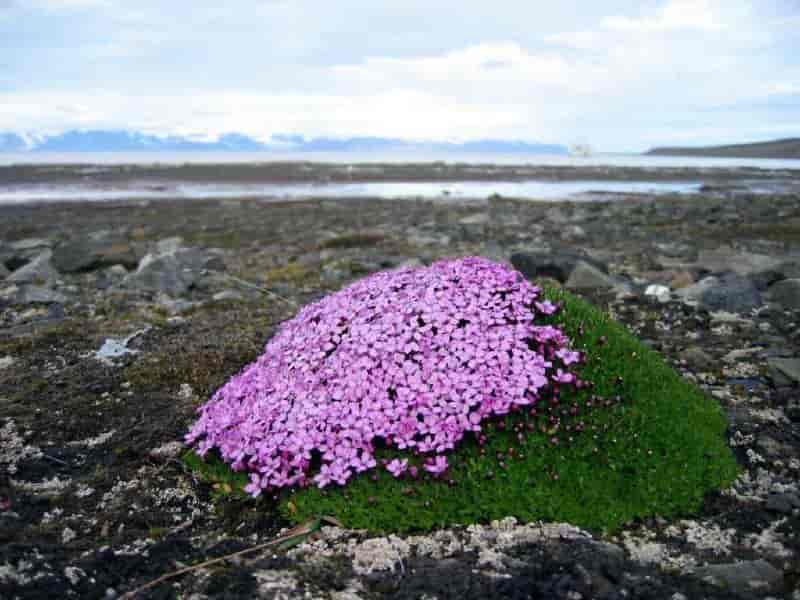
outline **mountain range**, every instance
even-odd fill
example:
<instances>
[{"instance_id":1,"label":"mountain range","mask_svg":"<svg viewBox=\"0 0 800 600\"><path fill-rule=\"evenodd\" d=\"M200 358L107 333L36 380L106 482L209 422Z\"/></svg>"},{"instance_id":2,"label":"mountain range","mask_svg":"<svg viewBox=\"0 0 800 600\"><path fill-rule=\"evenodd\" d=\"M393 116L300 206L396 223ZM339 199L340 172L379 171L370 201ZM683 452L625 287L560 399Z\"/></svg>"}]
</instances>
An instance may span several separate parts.
<instances>
[{"instance_id":1,"label":"mountain range","mask_svg":"<svg viewBox=\"0 0 800 600\"><path fill-rule=\"evenodd\" d=\"M73 130L55 135L43 136L34 136L11 133L0 133L0 152L197 152L376 152L428 152L506 154L569 154L566 146L514 140L486 139L462 142L446 142L412 141L393 138L373 137L352 137L342 138L324 137L312 138L291 134L275 134L265 143L242 134L234 133L224 134L214 140L200 140L179 136L160 136L125 130Z\"/></svg>"},{"instance_id":2,"label":"mountain range","mask_svg":"<svg viewBox=\"0 0 800 600\"><path fill-rule=\"evenodd\" d=\"M695 156L741 158L772 158L795 159L800 158L800 138L786 138L772 141L714 146L694 147L657 147L650 150L645 154L651 155L670 156Z\"/></svg>"}]
</instances>

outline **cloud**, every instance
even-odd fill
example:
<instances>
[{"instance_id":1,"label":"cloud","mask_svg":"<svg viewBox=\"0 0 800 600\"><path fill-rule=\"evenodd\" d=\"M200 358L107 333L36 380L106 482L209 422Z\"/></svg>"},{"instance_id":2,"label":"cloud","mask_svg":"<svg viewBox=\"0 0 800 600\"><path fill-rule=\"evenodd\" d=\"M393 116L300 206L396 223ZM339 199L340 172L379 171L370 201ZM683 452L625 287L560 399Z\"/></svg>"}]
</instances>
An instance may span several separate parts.
<instances>
[{"instance_id":1,"label":"cloud","mask_svg":"<svg viewBox=\"0 0 800 600\"><path fill-rule=\"evenodd\" d=\"M712 2L704 0L671 0L654 16L635 17L621 16L612 16L606 17L601 21L602 26L608 29L644 33L682 29L716 30L722 29L726 26L721 22Z\"/></svg>"},{"instance_id":2,"label":"cloud","mask_svg":"<svg viewBox=\"0 0 800 600\"><path fill-rule=\"evenodd\" d=\"M703 136L748 136L771 129L800 134L800 107L795 104L800 68L794 32L799 10L790 2L781 8L747 0L666 0L643 3L632 0L599 3L567 2L549 5L511 0L501 6L445 0L432 4L419 0L391 3L344 0L333 4L306 0L243 1L230 11L209 0L195 0L189 4L139 0L135 4L106 0L20 0L0 12L0 129L52 132L74 127L129 127L157 133L212 134L235 130L262 138L280 131L313 135L376 135L422 139L504 137L561 142L585 140L600 148L624 150Z\"/></svg>"}]
</instances>

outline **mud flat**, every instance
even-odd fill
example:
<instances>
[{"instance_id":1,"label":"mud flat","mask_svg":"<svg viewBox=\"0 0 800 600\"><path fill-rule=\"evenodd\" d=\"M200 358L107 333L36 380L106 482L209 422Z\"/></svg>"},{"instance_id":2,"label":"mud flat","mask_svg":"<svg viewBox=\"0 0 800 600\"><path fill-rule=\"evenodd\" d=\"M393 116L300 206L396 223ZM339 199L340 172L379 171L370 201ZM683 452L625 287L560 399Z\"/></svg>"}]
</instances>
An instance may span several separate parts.
<instances>
[{"instance_id":1,"label":"mud flat","mask_svg":"<svg viewBox=\"0 0 800 600\"><path fill-rule=\"evenodd\" d=\"M155 185L182 182L194 183L211 182L219 184L240 183L386 182L509 181L537 180L542 181L705 181L709 183L727 183L752 179L765 180L797 177L799 169L767 169L751 167L677 167L557 166L477 164L442 162L416 163L363 163L341 164L296 161L291 162L176 164L167 163L106 165L84 164L23 164L0 167L0 185L67 184L103 185L135 182Z\"/></svg>"},{"instance_id":2,"label":"mud flat","mask_svg":"<svg viewBox=\"0 0 800 600\"><path fill-rule=\"evenodd\" d=\"M800 196L707 191L694 197L631 195L588 203L493 200L467 202L324 199L279 204L247 199L0 206L0 598L114 598L178 566L230 553L271 539L286 525L268 505L215 497L218 491L200 482L179 462L180 441L201 401L258 354L277 326L300 306L369 273L402 265L426 264L443 256L483 255L555 277L610 312L723 407L730 424L727 434L744 472L730 489L708 498L701 514L670 522L657 518L631 523L615 536L579 530L566 524L519 524L512 519L409 537L371 537L361 532L324 527L319 538L285 553L262 552L165 583L141 597L386 598L800 598L800 489ZM168 177L225 180L272 177L401 177L415 166L389 167L375 175L301 163L277 170L260 166L168 167ZM167 175L157 167L80 174L82 168L17 167L0 170L0 181L74 181L82 178L158 178ZM501 177L488 167L441 166L440 177ZM597 268L572 277L581 260ZM536 171L559 177L559 168ZM634 176L626 169L608 177Z\"/></svg>"}]
</instances>

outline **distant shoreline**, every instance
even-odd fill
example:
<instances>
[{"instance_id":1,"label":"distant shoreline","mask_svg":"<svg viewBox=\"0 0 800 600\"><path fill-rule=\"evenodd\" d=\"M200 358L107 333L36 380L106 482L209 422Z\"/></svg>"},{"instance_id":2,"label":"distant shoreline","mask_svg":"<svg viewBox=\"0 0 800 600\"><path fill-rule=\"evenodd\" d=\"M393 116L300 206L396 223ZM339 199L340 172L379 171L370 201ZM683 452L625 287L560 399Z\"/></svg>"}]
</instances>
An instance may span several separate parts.
<instances>
[{"instance_id":1,"label":"distant shoreline","mask_svg":"<svg viewBox=\"0 0 800 600\"><path fill-rule=\"evenodd\" d=\"M59 165L37 164L0 166L0 186L57 185L75 185L97 187L128 185L160 187L177 183L239 184L308 184L398 182L513 182L532 181L551 182L574 181L617 181L672 182L701 181L708 184L718 184L746 180L796 179L800 173L800 161L795 169L770 169L754 167L651 167L584 165L515 165L444 163L360 163L266 162L260 163L123 164L67 164Z\"/></svg>"},{"instance_id":2,"label":"distant shoreline","mask_svg":"<svg viewBox=\"0 0 800 600\"><path fill-rule=\"evenodd\" d=\"M788 138L763 142L697 147L655 147L644 154L650 156L683 156L729 158L800 159L800 138Z\"/></svg>"}]
</instances>

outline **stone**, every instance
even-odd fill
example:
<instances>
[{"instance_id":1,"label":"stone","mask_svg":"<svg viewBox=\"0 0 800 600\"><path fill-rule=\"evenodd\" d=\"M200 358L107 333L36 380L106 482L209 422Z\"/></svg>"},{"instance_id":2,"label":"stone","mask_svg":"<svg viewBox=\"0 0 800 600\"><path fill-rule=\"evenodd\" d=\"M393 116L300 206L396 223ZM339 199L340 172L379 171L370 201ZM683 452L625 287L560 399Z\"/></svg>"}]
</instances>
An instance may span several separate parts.
<instances>
[{"instance_id":1,"label":"stone","mask_svg":"<svg viewBox=\"0 0 800 600\"><path fill-rule=\"evenodd\" d=\"M586 238L587 234L584 228L579 225L568 225L561 228L562 238L569 240L582 240Z\"/></svg>"},{"instance_id":2,"label":"stone","mask_svg":"<svg viewBox=\"0 0 800 600\"><path fill-rule=\"evenodd\" d=\"M769 358L767 362L769 367L778 371L791 380L796 383L800 383L800 358Z\"/></svg>"},{"instance_id":3,"label":"stone","mask_svg":"<svg viewBox=\"0 0 800 600\"><path fill-rule=\"evenodd\" d=\"M10 276L10 271L6 268L3 262L0 262L0 280L1 280L5 279L9 274Z\"/></svg>"},{"instance_id":4,"label":"stone","mask_svg":"<svg viewBox=\"0 0 800 600\"><path fill-rule=\"evenodd\" d=\"M7 277L7 281L18 283L31 283L43 285L52 285L58 277L58 273L51 263L52 251L48 249L39 254L38 256L25 265L16 270Z\"/></svg>"},{"instance_id":5,"label":"stone","mask_svg":"<svg viewBox=\"0 0 800 600\"><path fill-rule=\"evenodd\" d=\"M141 260L136 271L130 274L123 280L122 285L128 288L165 294L174 297L183 295L196 284L202 273L206 268L225 269L218 253L204 251L197 248L179 248L176 250L161 254L149 253Z\"/></svg>"},{"instance_id":6,"label":"stone","mask_svg":"<svg viewBox=\"0 0 800 600\"><path fill-rule=\"evenodd\" d=\"M789 279L800 279L800 260L787 260L780 263L775 269L775 270L781 274L782 278Z\"/></svg>"},{"instance_id":7,"label":"stone","mask_svg":"<svg viewBox=\"0 0 800 600\"><path fill-rule=\"evenodd\" d=\"M616 281L608 275L587 262L579 261L575 266L565 284L568 289L576 290L599 289L606 289L615 287Z\"/></svg>"},{"instance_id":8,"label":"stone","mask_svg":"<svg viewBox=\"0 0 800 600\"><path fill-rule=\"evenodd\" d=\"M219 302L230 301L239 301L243 299L243 295L237 291L233 290L223 290L213 295L212 299Z\"/></svg>"},{"instance_id":9,"label":"stone","mask_svg":"<svg viewBox=\"0 0 800 600\"><path fill-rule=\"evenodd\" d=\"M685 258L691 255L693 249L689 245L677 242L668 242L664 243L656 243L655 246L659 253L670 258Z\"/></svg>"},{"instance_id":10,"label":"stone","mask_svg":"<svg viewBox=\"0 0 800 600\"><path fill-rule=\"evenodd\" d=\"M487 225L490 223L489 213L483 212L474 214L464 217L458 221L460 228L461 239L468 241L479 241L485 237Z\"/></svg>"},{"instance_id":11,"label":"stone","mask_svg":"<svg viewBox=\"0 0 800 600\"><path fill-rule=\"evenodd\" d=\"M60 245L54 250L53 263L60 272L71 273L89 271L106 266L119 264L129 268L136 268L138 262L136 254L132 246L124 242L111 242L103 240L85 239L77 239Z\"/></svg>"},{"instance_id":12,"label":"stone","mask_svg":"<svg viewBox=\"0 0 800 600\"><path fill-rule=\"evenodd\" d=\"M166 238L158 241L156 245L155 254L170 254L174 253L182 247L183 243L183 238L176 236L174 237Z\"/></svg>"},{"instance_id":13,"label":"stone","mask_svg":"<svg viewBox=\"0 0 800 600\"><path fill-rule=\"evenodd\" d=\"M696 266L711 273L723 273L731 271L741 276L749 276L768 271L772 271L781 265L782 261L767 255L737 251L729 247L721 247L714 250L701 250L696 261Z\"/></svg>"},{"instance_id":14,"label":"stone","mask_svg":"<svg viewBox=\"0 0 800 600\"><path fill-rule=\"evenodd\" d=\"M679 357L696 370L705 372L714 370L716 364L713 358L701 349L696 347L691 347L682 351L679 355Z\"/></svg>"},{"instance_id":15,"label":"stone","mask_svg":"<svg viewBox=\"0 0 800 600\"><path fill-rule=\"evenodd\" d=\"M734 273L728 273L718 278L714 278L713 282L700 291L698 298L702 306L713 311L723 311L731 313L746 313L762 305L762 299L754 284L748 279ZM710 277L698 283L707 282ZM696 286L690 286L689 290Z\"/></svg>"},{"instance_id":16,"label":"stone","mask_svg":"<svg viewBox=\"0 0 800 600\"><path fill-rule=\"evenodd\" d=\"M793 510L800 507L800 495L790 492L785 492L783 493L774 493L769 495L766 502L766 508L771 511L783 514L791 514Z\"/></svg>"},{"instance_id":17,"label":"stone","mask_svg":"<svg viewBox=\"0 0 800 600\"><path fill-rule=\"evenodd\" d=\"M768 288L768 297L773 301L779 303L784 309L800 310L800 277L793 279L788 279L775 283Z\"/></svg>"},{"instance_id":18,"label":"stone","mask_svg":"<svg viewBox=\"0 0 800 600\"><path fill-rule=\"evenodd\" d=\"M573 252L557 252L553 253L531 252L520 252L512 255L510 260L514 267L529 279L544 277L555 279L562 283L566 283L579 261L589 265L603 273L608 273L607 266L589 257Z\"/></svg>"},{"instance_id":19,"label":"stone","mask_svg":"<svg viewBox=\"0 0 800 600\"><path fill-rule=\"evenodd\" d=\"M140 262L137 270L126 277L122 283L126 287L146 291L158 292L173 296L179 296L185 294L195 282L197 278L196 273L189 267L185 265L173 254L158 255L154 254L147 254Z\"/></svg>"},{"instance_id":20,"label":"stone","mask_svg":"<svg viewBox=\"0 0 800 600\"><path fill-rule=\"evenodd\" d=\"M18 288L11 299L12 303L17 304L63 304L67 302L66 296L49 288L40 286L30 285L23 285Z\"/></svg>"},{"instance_id":21,"label":"stone","mask_svg":"<svg viewBox=\"0 0 800 600\"><path fill-rule=\"evenodd\" d=\"M694 575L701 579L709 581L714 584L726 588L734 593L760 591L767 589L774 590L780 589L783 583L783 573L764 560L759 560L709 565L696 569Z\"/></svg>"},{"instance_id":22,"label":"stone","mask_svg":"<svg viewBox=\"0 0 800 600\"><path fill-rule=\"evenodd\" d=\"M12 366L17 361L11 356L2 356L0 359L0 370L6 369Z\"/></svg>"},{"instance_id":23,"label":"stone","mask_svg":"<svg viewBox=\"0 0 800 600\"><path fill-rule=\"evenodd\" d=\"M694 277L687 271L678 271L672 278L669 285L673 289L682 289L691 286L695 281Z\"/></svg>"},{"instance_id":24,"label":"stone","mask_svg":"<svg viewBox=\"0 0 800 600\"><path fill-rule=\"evenodd\" d=\"M669 301L671 297L670 289L668 287L660 285L654 285L652 284L647 286L644 292L644 295L661 303L665 303Z\"/></svg>"},{"instance_id":25,"label":"stone","mask_svg":"<svg viewBox=\"0 0 800 600\"><path fill-rule=\"evenodd\" d=\"M38 250L52 247L52 243L49 239L41 238L28 238L16 241L9 244L9 247L15 251L22 252L33 250Z\"/></svg>"},{"instance_id":26,"label":"stone","mask_svg":"<svg viewBox=\"0 0 800 600\"><path fill-rule=\"evenodd\" d=\"M800 422L800 398L794 397L787 401L784 411L786 415L789 420L796 423Z\"/></svg>"}]
</instances>

